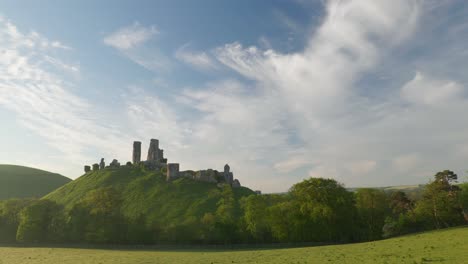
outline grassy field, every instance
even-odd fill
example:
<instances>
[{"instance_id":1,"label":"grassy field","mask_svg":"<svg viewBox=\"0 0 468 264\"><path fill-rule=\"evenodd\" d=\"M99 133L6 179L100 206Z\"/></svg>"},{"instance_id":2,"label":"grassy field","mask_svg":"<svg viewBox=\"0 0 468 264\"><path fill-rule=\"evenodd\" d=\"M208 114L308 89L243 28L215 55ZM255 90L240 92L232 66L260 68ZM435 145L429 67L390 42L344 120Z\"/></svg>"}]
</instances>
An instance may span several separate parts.
<instances>
[{"instance_id":1,"label":"grassy field","mask_svg":"<svg viewBox=\"0 0 468 264\"><path fill-rule=\"evenodd\" d=\"M111 250L89 249L36 248L0 247L0 264L76 264L80 263L93 264L115 264L190 263L214 263L292 263L296 264L327 263L442 263L468 263L468 227L466 227L406 236L381 241L346 245L283 249L247 250L174 250L169 251L153 250Z\"/></svg>"}]
</instances>

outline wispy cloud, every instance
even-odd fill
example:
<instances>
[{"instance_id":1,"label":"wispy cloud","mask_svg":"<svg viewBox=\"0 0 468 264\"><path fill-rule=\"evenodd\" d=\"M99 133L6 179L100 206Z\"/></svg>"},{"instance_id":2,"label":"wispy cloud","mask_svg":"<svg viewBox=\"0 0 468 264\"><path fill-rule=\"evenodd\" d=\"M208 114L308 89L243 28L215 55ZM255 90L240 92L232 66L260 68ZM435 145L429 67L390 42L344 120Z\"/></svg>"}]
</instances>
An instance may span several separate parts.
<instances>
[{"instance_id":1,"label":"wispy cloud","mask_svg":"<svg viewBox=\"0 0 468 264\"><path fill-rule=\"evenodd\" d=\"M104 38L104 43L117 49L122 50L126 50L137 47L141 45L150 39L154 36L159 33L155 26L144 27L137 22L134 22L132 25L121 28L114 32Z\"/></svg>"},{"instance_id":2,"label":"wispy cloud","mask_svg":"<svg viewBox=\"0 0 468 264\"><path fill-rule=\"evenodd\" d=\"M155 72L168 71L171 67L171 61L153 44L155 37L159 32L154 25L146 27L141 25L139 22L134 22L132 25L121 28L103 38L103 43L116 49L125 57L148 70Z\"/></svg>"},{"instance_id":3,"label":"wispy cloud","mask_svg":"<svg viewBox=\"0 0 468 264\"><path fill-rule=\"evenodd\" d=\"M124 134L109 128L100 124L96 109L86 100L76 95L66 76L58 74L45 66L49 63L75 73L79 70L73 66L69 66L48 54L44 47L55 47L51 44L44 45L44 42L51 43L37 33L27 34L21 33L15 25L3 19L0 23L0 73L0 105L16 114L16 120L23 126L41 136L48 145L63 153L61 161L76 169L89 160L87 153L91 150L99 149L104 153L113 153L117 156L120 150L114 144L126 138ZM76 171L77 175L81 170L80 169Z\"/></svg>"},{"instance_id":4,"label":"wispy cloud","mask_svg":"<svg viewBox=\"0 0 468 264\"><path fill-rule=\"evenodd\" d=\"M204 52L197 52L189 50L189 44L186 44L182 46L175 52L175 57L179 60L187 64L192 66L197 69L204 70L213 70L217 68L217 65L214 59L208 53Z\"/></svg>"},{"instance_id":5,"label":"wispy cloud","mask_svg":"<svg viewBox=\"0 0 468 264\"><path fill-rule=\"evenodd\" d=\"M80 71L79 65L69 64L70 63L65 63L59 59L46 55L44 55L44 60L48 62L54 66L60 69L73 74L78 74Z\"/></svg>"}]
</instances>

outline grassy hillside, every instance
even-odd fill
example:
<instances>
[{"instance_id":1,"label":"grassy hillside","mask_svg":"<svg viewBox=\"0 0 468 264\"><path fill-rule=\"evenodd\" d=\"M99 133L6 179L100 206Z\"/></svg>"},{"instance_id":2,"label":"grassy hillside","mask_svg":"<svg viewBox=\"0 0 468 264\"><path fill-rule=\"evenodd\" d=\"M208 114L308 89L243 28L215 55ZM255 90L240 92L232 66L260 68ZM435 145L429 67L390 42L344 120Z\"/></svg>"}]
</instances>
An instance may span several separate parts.
<instances>
[{"instance_id":1,"label":"grassy hillside","mask_svg":"<svg viewBox=\"0 0 468 264\"><path fill-rule=\"evenodd\" d=\"M0 165L0 200L14 198L18 198L41 197L71 181L70 179L59 174L49 172L37 169L27 167L12 165Z\"/></svg>"},{"instance_id":2,"label":"grassy hillside","mask_svg":"<svg viewBox=\"0 0 468 264\"><path fill-rule=\"evenodd\" d=\"M168 183L161 172L147 171L140 168L123 166L118 169L112 169L108 168L103 170L90 172L47 195L43 199L49 199L64 205L66 208L70 208L84 197L89 192L99 188L112 187L121 193L123 200L123 212L127 217L134 218L142 214L146 215L150 221L153 220L164 223L181 223L189 217L202 217L204 213L216 211L216 204L221 197L221 189L212 183L199 182L188 179L179 179ZM234 195L239 198L253 193L249 188L234 188Z\"/></svg>"},{"instance_id":3,"label":"grassy hillside","mask_svg":"<svg viewBox=\"0 0 468 264\"><path fill-rule=\"evenodd\" d=\"M0 263L18 264L23 263L37 264L76 263L101 264L160 263L200 264L209 263L255 263L290 264L339 263L359 264L372 263L408 263L412 264L435 263L460 264L468 263L468 227L422 233L380 241L355 244L285 249L244 250L204 250L200 249L182 250L123 250L72 249L56 248L18 248L0 247Z\"/></svg>"}]
</instances>

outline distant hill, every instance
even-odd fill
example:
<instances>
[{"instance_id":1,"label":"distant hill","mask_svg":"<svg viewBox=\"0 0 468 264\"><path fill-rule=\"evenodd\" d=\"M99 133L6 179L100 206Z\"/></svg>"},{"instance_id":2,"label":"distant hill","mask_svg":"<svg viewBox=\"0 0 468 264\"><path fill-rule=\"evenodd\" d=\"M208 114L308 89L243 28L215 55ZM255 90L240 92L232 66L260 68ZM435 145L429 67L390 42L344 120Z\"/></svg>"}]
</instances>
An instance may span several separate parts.
<instances>
[{"instance_id":1,"label":"distant hill","mask_svg":"<svg viewBox=\"0 0 468 264\"><path fill-rule=\"evenodd\" d=\"M112 187L120 193L123 200L122 211L124 215L130 218L135 218L142 214L146 216L148 221L154 220L164 223L180 223L191 217L201 218L206 212L215 212L217 207L217 203L220 199L222 190L214 183L202 182L184 178L178 179L171 182L166 182L165 177L161 172L130 166L123 166L119 168L108 168L97 171L92 171L67 184L44 197L44 199L49 199L57 202L69 209L78 202L90 191L106 187ZM244 187L233 188L234 195L237 200L243 196L247 196L255 193L251 190Z\"/></svg>"},{"instance_id":2,"label":"distant hill","mask_svg":"<svg viewBox=\"0 0 468 264\"><path fill-rule=\"evenodd\" d=\"M0 200L15 198L20 198L41 197L62 186L71 181L72 180L59 174L49 172L33 168L13 165L0 165Z\"/></svg>"},{"instance_id":3,"label":"distant hill","mask_svg":"<svg viewBox=\"0 0 468 264\"><path fill-rule=\"evenodd\" d=\"M413 200L417 200L420 199L425 185L421 184L417 185L403 185L397 186L377 187L365 187L368 188L377 189L382 190L389 193L390 192L395 192L400 191L405 193L409 198ZM354 191L353 192L359 189L361 189L360 187L357 187L353 188L346 188L350 191Z\"/></svg>"}]
</instances>

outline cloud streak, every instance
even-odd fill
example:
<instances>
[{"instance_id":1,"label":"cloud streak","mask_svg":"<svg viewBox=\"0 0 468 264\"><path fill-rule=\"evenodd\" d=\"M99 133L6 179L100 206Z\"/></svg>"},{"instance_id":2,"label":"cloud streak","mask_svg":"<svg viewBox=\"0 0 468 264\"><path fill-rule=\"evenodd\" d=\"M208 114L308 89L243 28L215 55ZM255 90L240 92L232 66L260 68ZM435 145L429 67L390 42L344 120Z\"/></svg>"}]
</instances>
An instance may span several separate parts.
<instances>
[{"instance_id":1,"label":"cloud streak","mask_svg":"<svg viewBox=\"0 0 468 264\"><path fill-rule=\"evenodd\" d=\"M138 47L159 33L155 26L147 27L149 28L144 27L137 22L134 22L132 25L121 28L107 36L103 40L105 44L113 47L120 50L127 50Z\"/></svg>"},{"instance_id":2,"label":"cloud streak","mask_svg":"<svg viewBox=\"0 0 468 264\"><path fill-rule=\"evenodd\" d=\"M73 93L71 83L63 76L43 65L49 63L76 74L79 70L73 66L69 66L50 55L42 48L47 47L55 48L53 44L59 42L50 42L37 33L23 34L10 21L2 20L0 27L0 51L2 55L0 61L0 105L16 114L16 120L23 126L41 136L47 144L64 154L61 159L76 169L91 158L87 154L90 150L99 149L101 153L114 153L118 156L120 151L114 144L126 138L124 134L99 124L99 116L95 115L96 109L89 102Z\"/></svg>"},{"instance_id":3,"label":"cloud streak","mask_svg":"<svg viewBox=\"0 0 468 264\"><path fill-rule=\"evenodd\" d=\"M188 49L188 45L186 44L181 47L177 50L175 54L175 58L187 64L192 66L197 69L204 70L204 71L215 70L217 67L216 63L210 55L205 52L197 52L191 51Z\"/></svg>"},{"instance_id":4,"label":"cloud streak","mask_svg":"<svg viewBox=\"0 0 468 264\"><path fill-rule=\"evenodd\" d=\"M142 26L139 22L135 22L131 25L123 27L104 37L103 43L118 50L123 56L146 69L158 73L168 71L171 67L171 61L152 43L159 32L154 25L146 27Z\"/></svg>"}]
</instances>

